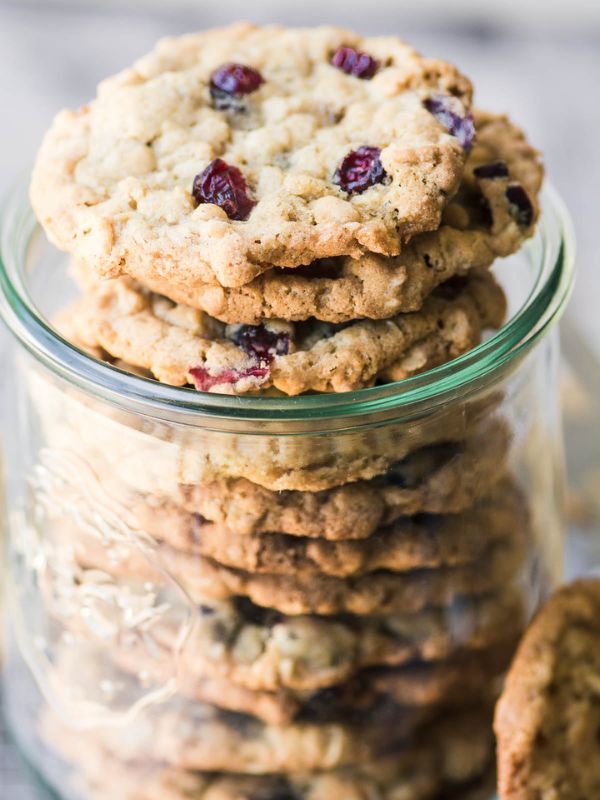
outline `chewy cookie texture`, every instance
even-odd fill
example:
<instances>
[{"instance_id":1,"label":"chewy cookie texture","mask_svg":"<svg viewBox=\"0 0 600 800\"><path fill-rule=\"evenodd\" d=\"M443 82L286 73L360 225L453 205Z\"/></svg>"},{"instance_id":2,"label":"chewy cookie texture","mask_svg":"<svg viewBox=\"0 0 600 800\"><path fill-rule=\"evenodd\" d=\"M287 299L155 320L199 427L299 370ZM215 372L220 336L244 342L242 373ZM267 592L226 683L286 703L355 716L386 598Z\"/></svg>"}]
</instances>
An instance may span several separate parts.
<instances>
[{"instance_id":1,"label":"chewy cookie texture","mask_svg":"<svg viewBox=\"0 0 600 800\"><path fill-rule=\"evenodd\" d=\"M102 742L88 737L82 743L56 719L47 714L43 721L43 732L63 756L81 768L87 795L94 800L109 800L117 788L123 800L255 800L265 798L277 800L329 800L333 797L342 797L346 800L363 800L368 797L389 800L405 797L423 798L434 797L454 798L462 800L485 800L489 785L487 774L489 735L480 716L475 713L441 731L437 747L422 748L417 745L393 756L389 755L365 767L346 767L323 773L304 774L256 775L192 772L162 765L142 765L116 757L105 748ZM472 782L479 772L485 776L484 790Z\"/></svg>"},{"instance_id":2,"label":"chewy cookie texture","mask_svg":"<svg viewBox=\"0 0 600 800\"><path fill-rule=\"evenodd\" d=\"M495 726L498 742L499 791L502 800L536 800L540 798L558 798L566 800L586 800L600 796L600 766L598 733L600 729L600 579L581 580L558 591L536 617L522 641L510 670L505 688L496 712Z\"/></svg>"},{"instance_id":3,"label":"chewy cookie texture","mask_svg":"<svg viewBox=\"0 0 600 800\"><path fill-rule=\"evenodd\" d=\"M103 668L119 675L120 692L137 696L176 677L168 701L145 711L125 729L97 727L81 738L46 710L39 725L48 744L72 765L86 800L119 796L126 800L471 800L488 797L492 756L492 707L530 609L524 579L534 576L532 513L514 470L512 452L516 438L500 389L488 390L410 421L391 419L376 427L303 436L219 431L199 424L175 426L97 402L73 389L63 393L32 374L29 386L47 442L34 478L46 501L46 538L65 561L57 574L70 583L63 596L111 596L111 613L141 596L154 598L151 614L108 636L93 604L64 617L48 591L48 612L66 631L56 669L62 681L84 666L92 691L103 690ZM58 114L41 147L30 184L33 207L50 240L69 254L80 297L54 321L62 336L94 358L139 377L139 392L152 393L157 381L181 388L182 400L201 392L270 397L292 404L292 396L356 391L410 378L466 354L506 321L507 305L496 260L516 252L535 231L543 171L538 154L509 118L473 108L471 83L452 64L424 58L395 37L364 38L341 28L289 29L241 24L165 41L129 69L103 82L88 106ZM184 640L178 623L188 614L193 621ZM500 779L509 781L508 755Z\"/></svg>"},{"instance_id":4,"label":"chewy cookie texture","mask_svg":"<svg viewBox=\"0 0 600 800\"><path fill-rule=\"evenodd\" d=\"M90 289L72 310L72 321L79 339L89 346L98 347L136 367L144 369L163 382L177 386L192 384L199 390L239 394L273 389L286 395L295 395L311 391L342 392L368 387L378 381L400 380L439 365L466 352L480 342L483 329L500 326L504 317L505 303L502 291L489 273L474 272L457 283L446 284L430 296L418 312L400 314L388 320L358 320L338 329L319 322L293 323L278 321L259 326L236 326L230 331L202 312L173 304L161 296L149 294L126 278L114 279Z\"/></svg>"},{"instance_id":5,"label":"chewy cookie texture","mask_svg":"<svg viewBox=\"0 0 600 800\"><path fill-rule=\"evenodd\" d=\"M272 269L240 288L227 288L214 283L200 284L179 283L174 275L144 274L140 279L146 287L179 303L197 308L226 323L257 325L266 318L300 321L313 317L324 322L341 323L360 318L383 319L398 313L418 310L426 297L437 285L473 269L485 269L498 257L511 255L529 234L537 213L537 195L542 177L542 169L535 151L527 142L522 132L505 117L474 111L476 135L457 194L447 203L439 229L413 237L395 258L366 253L357 258L345 257L312 260L311 264L291 270ZM518 182L525 190L521 212L507 197L507 191L515 191ZM79 274L85 278L85 263L80 261Z\"/></svg>"},{"instance_id":6,"label":"chewy cookie texture","mask_svg":"<svg viewBox=\"0 0 600 800\"><path fill-rule=\"evenodd\" d=\"M101 83L96 100L79 110L60 113L45 139L33 173L32 198L36 212L55 244L93 263L100 274L115 275L125 271L142 279L146 271L177 275L185 284L204 281L239 287L272 266L295 267L321 257L361 254L366 251L395 255L408 235L438 227L442 208L457 187L472 138L471 83L447 62L425 60L395 37L363 39L343 29L288 30L243 25L161 42L156 50L123 72ZM372 56L374 72L359 74L334 60L343 45Z\"/></svg>"}]
</instances>

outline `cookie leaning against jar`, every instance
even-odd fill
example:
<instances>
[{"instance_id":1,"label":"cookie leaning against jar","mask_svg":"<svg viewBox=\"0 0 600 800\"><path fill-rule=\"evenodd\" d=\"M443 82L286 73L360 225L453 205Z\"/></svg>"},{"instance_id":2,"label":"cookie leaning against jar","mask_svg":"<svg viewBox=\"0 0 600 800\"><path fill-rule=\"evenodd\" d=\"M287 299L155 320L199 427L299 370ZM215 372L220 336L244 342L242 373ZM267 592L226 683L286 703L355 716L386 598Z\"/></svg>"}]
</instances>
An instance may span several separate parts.
<instances>
[{"instance_id":1,"label":"cookie leaning against jar","mask_svg":"<svg viewBox=\"0 0 600 800\"><path fill-rule=\"evenodd\" d=\"M529 145L522 131L506 117L479 110L474 112L476 136L459 189L444 211L440 227L431 232L415 235L396 258L367 254L357 258L343 257L325 259L293 270L272 269L242 287L228 288L215 284L182 284L172 272L167 275L135 273L143 286L176 302L203 310L223 322L256 325L270 318L300 321L312 318L331 323L342 323L361 318L382 319L399 313L418 310L434 288L455 275L489 267L495 259L513 254L533 232L539 211L538 197L544 171L538 153ZM74 269L84 289L94 271L80 261Z\"/></svg>"},{"instance_id":2,"label":"cookie leaning against jar","mask_svg":"<svg viewBox=\"0 0 600 800\"><path fill-rule=\"evenodd\" d=\"M559 800L591 800L600 796L600 579L583 579L558 590L533 621L518 650L496 711L495 728L498 740L499 793L502 800L536 800L541 797Z\"/></svg>"},{"instance_id":3,"label":"cookie leaning against jar","mask_svg":"<svg viewBox=\"0 0 600 800\"><path fill-rule=\"evenodd\" d=\"M241 286L273 266L293 268L322 257L362 254L367 251L396 255L410 235L438 227L443 207L457 189L474 133L470 82L448 63L424 59L396 37L362 38L342 28L290 29L242 24L160 42L154 52L99 86L97 98L79 110L59 113L39 152L32 179L31 196L35 212L54 244L87 260L101 275L172 276L183 284L217 281L226 286ZM357 69L343 57L347 47L366 58L370 67Z\"/></svg>"}]
</instances>

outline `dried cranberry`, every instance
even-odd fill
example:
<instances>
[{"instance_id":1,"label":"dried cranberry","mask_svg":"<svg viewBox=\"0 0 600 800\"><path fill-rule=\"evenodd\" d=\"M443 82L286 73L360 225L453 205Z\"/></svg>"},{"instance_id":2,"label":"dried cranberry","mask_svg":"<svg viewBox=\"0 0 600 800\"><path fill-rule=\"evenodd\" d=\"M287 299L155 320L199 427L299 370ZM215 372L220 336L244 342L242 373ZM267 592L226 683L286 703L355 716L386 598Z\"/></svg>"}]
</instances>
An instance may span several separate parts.
<instances>
[{"instance_id":1,"label":"dried cranberry","mask_svg":"<svg viewBox=\"0 0 600 800\"><path fill-rule=\"evenodd\" d=\"M436 297L442 298L451 301L455 301L465 290L469 283L468 275L454 275L435 289L434 293Z\"/></svg>"},{"instance_id":2,"label":"dried cranberry","mask_svg":"<svg viewBox=\"0 0 600 800\"><path fill-rule=\"evenodd\" d=\"M232 63L226 63L212 73L209 86L211 96L217 109L240 108L240 101L243 96L250 94L258 89L264 80L259 72L251 67L242 64Z\"/></svg>"},{"instance_id":3,"label":"dried cranberry","mask_svg":"<svg viewBox=\"0 0 600 800\"><path fill-rule=\"evenodd\" d=\"M457 453L457 444L442 443L425 447L412 453L401 460L393 463L382 477L387 483L403 489L413 489L427 476L433 473L444 464L448 462ZM445 296L444 291L451 287L449 283L443 284L441 290L436 291L436 296ZM448 299L454 299L455 295Z\"/></svg>"},{"instance_id":4,"label":"dried cranberry","mask_svg":"<svg viewBox=\"0 0 600 800\"><path fill-rule=\"evenodd\" d=\"M283 777L277 777L268 786L262 787L248 795L248 800L299 800L298 796L288 785Z\"/></svg>"},{"instance_id":5,"label":"dried cranberry","mask_svg":"<svg viewBox=\"0 0 600 800\"><path fill-rule=\"evenodd\" d=\"M380 159L381 151L378 147L362 146L347 154L334 174L333 181L349 194L361 193L373 185L383 182L387 176Z\"/></svg>"},{"instance_id":6,"label":"dried cranberry","mask_svg":"<svg viewBox=\"0 0 600 800\"><path fill-rule=\"evenodd\" d=\"M246 220L255 203L247 194L247 185L244 177L237 167L229 165L221 159L217 158L210 163L203 171L194 178L192 192L197 204L208 203L216 204L225 211L229 218L235 220Z\"/></svg>"},{"instance_id":7,"label":"dried cranberry","mask_svg":"<svg viewBox=\"0 0 600 800\"><path fill-rule=\"evenodd\" d=\"M379 62L366 53L357 50L348 46L340 46L331 59L331 64L340 69L345 73L359 78L368 79L372 78L379 68Z\"/></svg>"},{"instance_id":8,"label":"dried cranberry","mask_svg":"<svg viewBox=\"0 0 600 800\"><path fill-rule=\"evenodd\" d=\"M404 460L392 464L381 478L388 484L403 489L414 488L415 482L411 479L410 468Z\"/></svg>"},{"instance_id":9,"label":"dried cranberry","mask_svg":"<svg viewBox=\"0 0 600 800\"><path fill-rule=\"evenodd\" d=\"M233 368L225 369L215 374L211 374L205 367L199 366L191 368L189 372L193 379L197 390L205 392L217 385L226 384L233 385L242 380L248 378L256 378L260 382L264 382L268 377L270 373L270 368L265 365L258 365L244 369L235 369Z\"/></svg>"},{"instance_id":10,"label":"dried cranberry","mask_svg":"<svg viewBox=\"0 0 600 800\"><path fill-rule=\"evenodd\" d=\"M255 605L249 598L242 596L238 596L233 600L237 614L246 622L263 627L270 628L283 622L285 617L276 610Z\"/></svg>"},{"instance_id":11,"label":"dried cranberry","mask_svg":"<svg viewBox=\"0 0 600 800\"><path fill-rule=\"evenodd\" d=\"M289 351L290 340L288 334L284 332L274 332L261 325L256 326L248 325L242 325L234 334L233 341L249 355L253 356L261 363L270 364L275 356L286 355Z\"/></svg>"},{"instance_id":12,"label":"dried cranberry","mask_svg":"<svg viewBox=\"0 0 600 800\"><path fill-rule=\"evenodd\" d=\"M508 177L509 173L508 166L506 162L502 160L498 160L496 161L481 165L474 169L474 176L480 179L492 179Z\"/></svg>"},{"instance_id":13,"label":"dried cranberry","mask_svg":"<svg viewBox=\"0 0 600 800\"><path fill-rule=\"evenodd\" d=\"M435 95L428 98L423 102L425 107L452 135L456 137L463 148L468 151L471 147L475 136L475 129L473 117L469 112L465 113L462 104L458 99L448 95Z\"/></svg>"},{"instance_id":14,"label":"dried cranberry","mask_svg":"<svg viewBox=\"0 0 600 800\"><path fill-rule=\"evenodd\" d=\"M209 522L204 517L196 512L193 512L191 515L189 535L191 540L194 544L200 544L202 540L203 527Z\"/></svg>"},{"instance_id":15,"label":"dried cranberry","mask_svg":"<svg viewBox=\"0 0 600 800\"><path fill-rule=\"evenodd\" d=\"M522 226L527 227L533 223L534 211L532 203L525 189L519 183L515 183L508 186L506 190L506 197L509 203L509 211L518 224Z\"/></svg>"},{"instance_id":16,"label":"dried cranberry","mask_svg":"<svg viewBox=\"0 0 600 800\"><path fill-rule=\"evenodd\" d=\"M242 712L223 709L219 709L219 717L227 727L232 729L245 737L250 735L256 724L256 718L246 712Z\"/></svg>"},{"instance_id":17,"label":"dried cranberry","mask_svg":"<svg viewBox=\"0 0 600 800\"><path fill-rule=\"evenodd\" d=\"M494 222L492 209L486 196L476 187L472 189L464 189L460 191L457 197L468 213L471 224L475 226L480 226L488 229L492 227Z\"/></svg>"},{"instance_id":18,"label":"dried cranberry","mask_svg":"<svg viewBox=\"0 0 600 800\"><path fill-rule=\"evenodd\" d=\"M313 691L303 702L300 717L302 721L325 723L331 722L339 718L341 714L347 716L357 702L356 692L357 684L347 683Z\"/></svg>"}]
</instances>

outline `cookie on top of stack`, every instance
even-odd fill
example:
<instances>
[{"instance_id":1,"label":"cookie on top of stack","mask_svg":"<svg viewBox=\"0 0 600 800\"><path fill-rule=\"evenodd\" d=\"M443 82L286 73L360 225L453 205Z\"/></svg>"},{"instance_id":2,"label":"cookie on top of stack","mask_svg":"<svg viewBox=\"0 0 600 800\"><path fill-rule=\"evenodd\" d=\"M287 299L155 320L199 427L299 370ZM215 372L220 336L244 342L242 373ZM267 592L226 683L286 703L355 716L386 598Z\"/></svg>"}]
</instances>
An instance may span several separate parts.
<instances>
[{"instance_id":1,"label":"cookie on top of stack","mask_svg":"<svg viewBox=\"0 0 600 800\"><path fill-rule=\"evenodd\" d=\"M161 42L154 52L101 85L93 103L57 117L38 154L31 189L33 208L52 241L71 255L81 296L67 314L64 335L108 362L173 385L211 392L280 395L354 390L415 375L464 354L504 322L507 301L488 267L519 248L535 227L542 170L537 154L509 119L472 108L471 83L446 62L425 59L394 37L363 38L343 29L290 30L244 24ZM82 514L61 513L67 494L57 497L49 535L68 544L81 570L101 570L124 587L147 581L168 593L168 574L198 608L198 623L182 649L177 696L139 718L124 738L115 729L90 734L85 747L47 713L42 723L49 740L87 779L90 797L110 797L119 775L121 797L133 800L200 798L204 800L320 800L330 796L388 798L465 797L486 779L491 757L491 711L498 684L520 633L527 605L519 580L527 566L529 516L526 501L507 465L512 433L494 401L431 436L404 443L353 472L350 453L315 474L300 450L269 453L286 484L257 451L252 474L235 458L210 457L213 472L154 482L111 469L111 446L80 410L70 433L45 420L50 443L75 435L103 490L120 506L123 523L152 537L154 562L133 543L117 559L81 525ZM110 655L126 681L162 680L176 633L166 625L154 629L155 649L112 643ZM145 788L135 778L144 764L149 777Z\"/></svg>"},{"instance_id":2,"label":"cookie on top of stack","mask_svg":"<svg viewBox=\"0 0 600 800\"><path fill-rule=\"evenodd\" d=\"M471 111L471 88L467 79L445 62L425 60L395 38L362 39L342 30L295 31L243 26L162 42L154 53L100 86L97 99L80 110L59 115L43 144L34 170L31 194L34 207L51 240L84 262L80 269L101 276L128 276L93 289L89 281L77 318L80 337L174 385L194 384L199 390L241 393L274 387L287 394L358 389L380 380L397 380L455 357L478 343L483 328L500 326L504 315L502 293L485 270L495 258L516 250L533 228L541 172L536 155L508 119Z\"/></svg>"}]
</instances>

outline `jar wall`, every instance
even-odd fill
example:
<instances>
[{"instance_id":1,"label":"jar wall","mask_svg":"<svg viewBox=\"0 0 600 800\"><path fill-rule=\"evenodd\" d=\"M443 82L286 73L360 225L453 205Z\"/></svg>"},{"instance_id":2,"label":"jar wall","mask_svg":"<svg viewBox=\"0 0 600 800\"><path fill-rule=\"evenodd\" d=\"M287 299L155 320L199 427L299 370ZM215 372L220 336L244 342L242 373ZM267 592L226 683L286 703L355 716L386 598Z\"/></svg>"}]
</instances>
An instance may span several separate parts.
<instances>
[{"instance_id":1,"label":"jar wall","mask_svg":"<svg viewBox=\"0 0 600 800\"><path fill-rule=\"evenodd\" d=\"M526 621L561 576L562 449L557 398L557 341L553 333L496 377L449 402L408 415L375 414L354 427L311 421L291 435L257 422L251 430L223 430L199 417L195 426L134 412L95 396L56 376L23 351L16 354L9 499L11 538L10 615L13 642L6 675L11 722L22 748L64 797L137 799L230 798L428 798L485 796L493 759L491 715L500 682Z\"/></svg>"}]
</instances>

